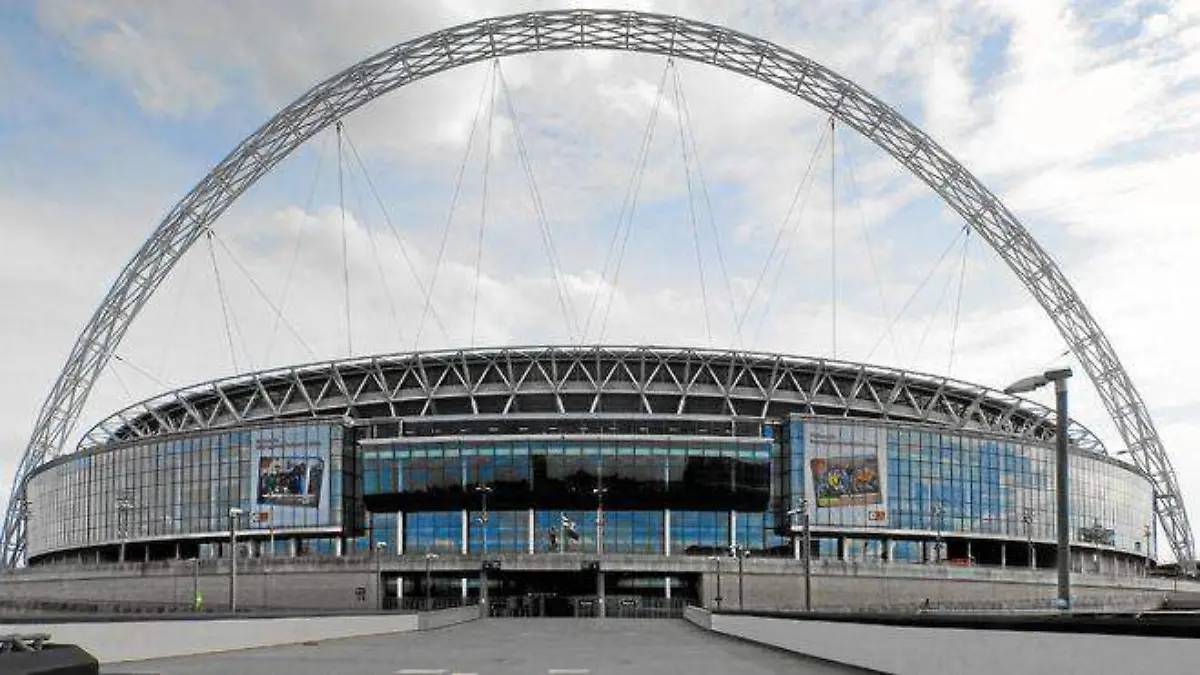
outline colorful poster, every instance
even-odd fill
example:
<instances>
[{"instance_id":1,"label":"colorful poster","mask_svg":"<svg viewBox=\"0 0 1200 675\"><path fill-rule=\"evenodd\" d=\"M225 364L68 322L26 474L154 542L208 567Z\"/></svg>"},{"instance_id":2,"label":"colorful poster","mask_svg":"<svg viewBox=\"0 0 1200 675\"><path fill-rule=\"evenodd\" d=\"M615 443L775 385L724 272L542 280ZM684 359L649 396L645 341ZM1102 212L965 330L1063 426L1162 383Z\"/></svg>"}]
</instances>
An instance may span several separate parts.
<instances>
[{"instance_id":1,"label":"colorful poster","mask_svg":"<svg viewBox=\"0 0 1200 675\"><path fill-rule=\"evenodd\" d=\"M249 479L252 499L249 527L261 529L303 526L319 526L329 524L329 485L330 429L326 426L307 425L261 428L251 431L252 454Z\"/></svg>"},{"instance_id":2,"label":"colorful poster","mask_svg":"<svg viewBox=\"0 0 1200 675\"><path fill-rule=\"evenodd\" d=\"M834 457L809 460L816 494L816 507L821 508L876 504L883 503L881 484L879 478L878 460L874 457Z\"/></svg>"},{"instance_id":3,"label":"colorful poster","mask_svg":"<svg viewBox=\"0 0 1200 675\"><path fill-rule=\"evenodd\" d=\"M870 425L803 420L803 441L804 495L813 507L814 524L867 527L887 525L887 430Z\"/></svg>"},{"instance_id":4,"label":"colorful poster","mask_svg":"<svg viewBox=\"0 0 1200 675\"><path fill-rule=\"evenodd\" d=\"M316 456L306 457L260 457L258 471L258 503L263 504L271 504L317 508L320 503L324 470L324 459Z\"/></svg>"}]
</instances>

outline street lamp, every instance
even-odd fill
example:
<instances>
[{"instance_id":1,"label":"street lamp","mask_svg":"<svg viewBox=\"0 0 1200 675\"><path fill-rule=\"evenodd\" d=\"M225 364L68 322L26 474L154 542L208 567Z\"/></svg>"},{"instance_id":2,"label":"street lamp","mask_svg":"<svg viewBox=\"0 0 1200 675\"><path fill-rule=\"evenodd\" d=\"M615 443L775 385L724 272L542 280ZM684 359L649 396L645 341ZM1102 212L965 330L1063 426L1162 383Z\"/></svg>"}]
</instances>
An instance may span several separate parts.
<instances>
[{"instance_id":1,"label":"street lamp","mask_svg":"<svg viewBox=\"0 0 1200 675\"><path fill-rule=\"evenodd\" d=\"M739 611L744 610L744 595L743 590L744 586L743 565L743 561L751 553L748 549L737 544L730 545L730 554L737 558L738 566L738 607Z\"/></svg>"},{"instance_id":2,"label":"street lamp","mask_svg":"<svg viewBox=\"0 0 1200 675\"><path fill-rule=\"evenodd\" d=\"M244 513L243 509L236 507L231 507L228 512L230 529L230 566L229 589L229 605L231 614L236 612L237 579L237 553L236 548L237 544L236 535L237 518Z\"/></svg>"},{"instance_id":3,"label":"street lamp","mask_svg":"<svg viewBox=\"0 0 1200 675\"><path fill-rule=\"evenodd\" d=\"M1031 528L1034 521L1034 509L1026 507L1023 511L1021 519L1025 526L1027 539L1029 562L1029 567L1032 568L1036 567L1036 561L1034 549L1032 541L1032 533Z\"/></svg>"},{"instance_id":4,"label":"street lamp","mask_svg":"<svg viewBox=\"0 0 1200 675\"><path fill-rule=\"evenodd\" d=\"M713 599L715 606L715 610L719 612L721 607L721 603L723 599L721 593L721 556L717 555L718 556L709 556L708 559L714 561L716 566L716 593Z\"/></svg>"},{"instance_id":5,"label":"street lamp","mask_svg":"<svg viewBox=\"0 0 1200 675\"><path fill-rule=\"evenodd\" d=\"M1042 374L1024 378L1012 384L1003 391L1007 394L1015 394L1031 392L1050 383L1054 385L1056 405L1056 490L1057 512L1056 516L1058 585L1057 592L1057 605L1064 610L1070 609L1070 567L1068 470L1069 472L1068 433L1069 422L1067 381L1072 375L1071 368L1060 368L1047 371Z\"/></svg>"},{"instance_id":6,"label":"street lamp","mask_svg":"<svg viewBox=\"0 0 1200 675\"><path fill-rule=\"evenodd\" d=\"M603 554L603 542L604 524L603 503L604 495L609 489L598 485L593 491L597 498L596 533L596 548L598 556Z\"/></svg>"},{"instance_id":7,"label":"street lamp","mask_svg":"<svg viewBox=\"0 0 1200 675\"><path fill-rule=\"evenodd\" d=\"M384 609L383 602L383 595L384 581L382 575L382 556L387 547L387 542L375 542L374 549L376 564L376 573L377 605L379 609Z\"/></svg>"},{"instance_id":8,"label":"street lamp","mask_svg":"<svg viewBox=\"0 0 1200 675\"><path fill-rule=\"evenodd\" d=\"M944 505L940 503L932 505L930 512L935 525L935 540L934 563L936 565L940 564L942 557L942 544L941 540L942 520L944 513Z\"/></svg>"},{"instance_id":9,"label":"street lamp","mask_svg":"<svg viewBox=\"0 0 1200 675\"><path fill-rule=\"evenodd\" d=\"M808 500L802 497L799 508L788 510L787 515L791 518L794 532L794 519L798 514L801 518L801 525L803 529L803 541L802 545L804 574L804 607L806 612L811 611L811 545L810 518L808 510Z\"/></svg>"},{"instance_id":10,"label":"street lamp","mask_svg":"<svg viewBox=\"0 0 1200 675\"><path fill-rule=\"evenodd\" d=\"M493 492L494 488L489 485L477 485L474 490L481 495L482 503L482 508L479 520L483 529L483 553L486 558L489 548L489 525L488 496Z\"/></svg>"},{"instance_id":11,"label":"street lamp","mask_svg":"<svg viewBox=\"0 0 1200 675\"><path fill-rule=\"evenodd\" d=\"M425 607L426 611L431 611L432 604L431 567L431 561L438 558L438 554L430 552L426 552L424 557L425 561Z\"/></svg>"},{"instance_id":12,"label":"street lamp","mask_svg":"<svg viewBox=\"0 0 1200 675\"><path fill-rule=\"evenodd\" d=\"M1143 526L1143 534L1145 541L1145 547L1144 551L1146 559L1143 568L1144 576L1148 576L1150 566L1151 554L1150 546L1151 526L1148 524Z\"/></svg>"},{"instance_id":13,"label":"street lamp","mask_svg":"<svg viewBox=\"0 0 1200 675\"><path fill-rule=\"evenodd\" d=\"M128 536L128 515L135 507L133 499L128 496L122 496L116 500L115 505L118 512L118 526L120 539L119 558L120 563L125 562L126 554L126 544Z\"/></svg>"}]
</instances>

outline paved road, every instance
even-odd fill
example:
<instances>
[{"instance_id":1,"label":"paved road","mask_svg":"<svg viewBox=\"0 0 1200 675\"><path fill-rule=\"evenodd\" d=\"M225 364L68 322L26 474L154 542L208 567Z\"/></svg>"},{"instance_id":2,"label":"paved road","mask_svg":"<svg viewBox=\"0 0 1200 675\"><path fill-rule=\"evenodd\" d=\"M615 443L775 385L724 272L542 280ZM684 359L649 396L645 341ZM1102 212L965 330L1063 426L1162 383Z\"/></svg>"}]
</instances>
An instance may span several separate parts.
<instances>
[{"instance_id":1,"label":"paved road","mask_svg":"<svg viewBox=\"0 0 1200 675\"><path fill-rule=\"evenodd\" d=\"M576 619L497 619L471 622L433 631L324 641L317 644L269 648L105 666L104 675L120 673L154 673L164 675L327 675L331 674L368 675L474 673L480 675L528 675L558 673L562 675L628 675L650 673L655 675L841 673L854 672L707 632L680 620Z\"/></svg>"}]
</instances>

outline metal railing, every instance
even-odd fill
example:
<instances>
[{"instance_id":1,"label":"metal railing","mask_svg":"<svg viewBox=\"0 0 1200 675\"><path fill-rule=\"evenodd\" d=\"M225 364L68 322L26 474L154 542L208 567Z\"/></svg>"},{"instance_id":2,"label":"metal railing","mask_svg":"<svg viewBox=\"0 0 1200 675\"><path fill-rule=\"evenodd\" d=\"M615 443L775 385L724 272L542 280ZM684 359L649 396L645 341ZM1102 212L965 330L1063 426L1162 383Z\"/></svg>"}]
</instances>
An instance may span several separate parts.
<instances>
[{"instance_id":1,"label":"metal railing","mask_svg":"<svg viewBox=\"0 0 1200 675\"><path fill-rule=\"evenodd\" d=\"M50 640L50 635L43 633L37 633L35 634L12 634L0 635L0 654L19 652L27 652L40 651L45 643Z\"/></svg>"}]
</instances>

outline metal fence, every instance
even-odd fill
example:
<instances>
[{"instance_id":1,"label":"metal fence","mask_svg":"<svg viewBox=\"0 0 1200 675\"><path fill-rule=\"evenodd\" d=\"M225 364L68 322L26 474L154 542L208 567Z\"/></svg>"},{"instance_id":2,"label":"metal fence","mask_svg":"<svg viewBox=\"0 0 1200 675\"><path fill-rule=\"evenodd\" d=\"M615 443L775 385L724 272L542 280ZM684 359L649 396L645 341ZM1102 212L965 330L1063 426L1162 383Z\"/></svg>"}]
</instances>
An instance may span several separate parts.
<instances>
[{"instance_id":1,"label":"metal fence","mask_svg":"<svg viewBox=\"0 0 1200 675\"><path fill-rule=\"evenodd\" d=\"M418 596L419 597L384 598L384 610L415 611L435 611L467 606L478 605L478 599L471 597L466 598L458 597L432 597L428 599Z\"/></svg>"}]
</instances>

